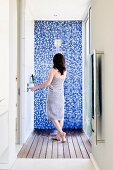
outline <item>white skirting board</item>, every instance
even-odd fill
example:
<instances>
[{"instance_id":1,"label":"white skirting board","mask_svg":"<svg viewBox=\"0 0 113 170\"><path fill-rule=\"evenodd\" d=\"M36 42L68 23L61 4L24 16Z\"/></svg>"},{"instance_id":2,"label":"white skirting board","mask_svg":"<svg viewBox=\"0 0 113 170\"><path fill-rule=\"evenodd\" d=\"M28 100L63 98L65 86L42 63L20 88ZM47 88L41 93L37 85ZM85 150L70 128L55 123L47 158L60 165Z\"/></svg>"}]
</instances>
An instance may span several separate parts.
<instances>
[{"instance_id":1,"label":"white skirting board","mask_svg":"<svg viewBox=\"0 0 113 170\"><path fill-rule=\"evenodd\" d=\"M9 158L9 150L6 150L2 156L3 156L2 160L0 160L0 170L7 170L11 169L11 168L15 162L17 158L16 153L12 153Z\"/></svg>"},{"instance_id":2,"label":"white skirting board","mask_svg":"<svg viewBox=\"0 0 113 170\"><path fill-rule=\"evenodd\" d=\"M0 170L10 170L14 163L15 163L16 159L15 157L14 159L12 159L10 163L0 163Z\"/></svg>"},{"instance_id":3,"label":"white skirting board","mask_svg":"<svg viewBox=\"0 0 113 170\"><path fill-rule=\"evenodd\" d=\"M90 158L94 167L95 167L95 170L100 170L100 169L92 153L90 153Z\"/></svg>"}]
</instances>

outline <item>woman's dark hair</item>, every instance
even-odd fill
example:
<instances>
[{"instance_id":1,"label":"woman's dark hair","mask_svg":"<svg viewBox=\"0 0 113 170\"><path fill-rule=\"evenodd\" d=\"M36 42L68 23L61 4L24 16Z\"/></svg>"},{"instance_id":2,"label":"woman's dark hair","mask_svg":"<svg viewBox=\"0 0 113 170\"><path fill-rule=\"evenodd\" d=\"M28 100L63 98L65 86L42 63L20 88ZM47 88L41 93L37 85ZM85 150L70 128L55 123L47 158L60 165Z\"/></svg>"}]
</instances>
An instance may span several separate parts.
<instances>
[{"instance_id":1,"label":"woman's dark hair","mask_svg":"<svg viewBox=\"0 0 113 170\"><path fill-rule=\"evenodd\" d=\"M65 60L64 56L60 53L59 53L55 54L55 56L53 58L53 65L54 63L53 67L54 69L58 69L58 70L61 74L62 75L63 75L65 70L66 70L65 64Z\"/></svg>"}]
</instances>

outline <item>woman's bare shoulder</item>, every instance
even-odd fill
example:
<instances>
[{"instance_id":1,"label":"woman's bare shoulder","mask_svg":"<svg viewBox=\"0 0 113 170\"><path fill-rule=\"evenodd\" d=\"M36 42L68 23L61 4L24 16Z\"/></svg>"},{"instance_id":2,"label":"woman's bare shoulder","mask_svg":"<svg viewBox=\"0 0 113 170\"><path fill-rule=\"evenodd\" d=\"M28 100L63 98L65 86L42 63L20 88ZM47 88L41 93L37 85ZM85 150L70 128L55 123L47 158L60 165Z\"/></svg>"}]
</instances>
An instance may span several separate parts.
<instances>
[{"instance_id":1,"label":"woman's bare shoulder","mask_svg":"<svg viewBox=\"0 0 113 170\"><path fill-rule=\"evenodd\" d=\"M56 69L52 68L49 70L49 74L50 73L54 75L56 73Z\"/></svg>"},{"instance_id":2,"label":"woman's bare shoulder","mask_svg":"<svg viewBox=\"0 0 113 170\"><path fill-rule=\"evenodd\" d=\"M54 73L58 72L58 70L54 68L53 68L50 70Z\"/></svg>"},{"instance_id":3,"label":"woman's bare shoulder","mask_svg":"<svg viewBox=\"0 0 113 170\"><path fill-rule=\"evenodd\" d=\"M64 71L64 75L66 76L67 72L68 71Z\"/></svg>"}]
</instances>

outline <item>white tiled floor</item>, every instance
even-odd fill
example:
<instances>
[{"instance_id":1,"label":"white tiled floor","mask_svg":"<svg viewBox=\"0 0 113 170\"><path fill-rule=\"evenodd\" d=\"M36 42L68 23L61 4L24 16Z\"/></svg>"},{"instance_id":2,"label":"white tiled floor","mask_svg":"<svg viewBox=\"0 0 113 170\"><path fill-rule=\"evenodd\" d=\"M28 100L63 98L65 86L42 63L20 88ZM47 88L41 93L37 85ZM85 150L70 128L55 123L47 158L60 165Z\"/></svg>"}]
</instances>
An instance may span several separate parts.
<instances>
[{"instance_id":1,"label":"white tiled floor","mask_svg":"<svg viewBox=\"0 0 113 170\"><path fill-rule=\"evenodd\" d=\"M12 170L94 170L94 168L91 162L91 160L87 159L17 159L15 163L11 169Z\"/></svg>"}]
</instances>

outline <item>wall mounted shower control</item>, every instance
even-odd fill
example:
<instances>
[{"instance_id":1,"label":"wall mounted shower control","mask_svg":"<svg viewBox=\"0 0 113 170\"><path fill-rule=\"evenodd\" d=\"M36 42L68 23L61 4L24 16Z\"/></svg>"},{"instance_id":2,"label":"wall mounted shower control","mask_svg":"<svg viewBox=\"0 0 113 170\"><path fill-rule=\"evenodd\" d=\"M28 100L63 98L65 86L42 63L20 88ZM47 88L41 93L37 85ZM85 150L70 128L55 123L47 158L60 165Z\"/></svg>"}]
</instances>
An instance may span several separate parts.
<instances>
[{"instance_id":1,"label":"wall mounted shower control","mask_svg":"<svg viewBox=\"0 0 113 170\"><path fill-rule=\"evenodd\" d=\"M29 88L34 86L34 75L32 73L29 79L29 83L27 83L27 93L29 90Z\"/></svg>"}]
</instances>

